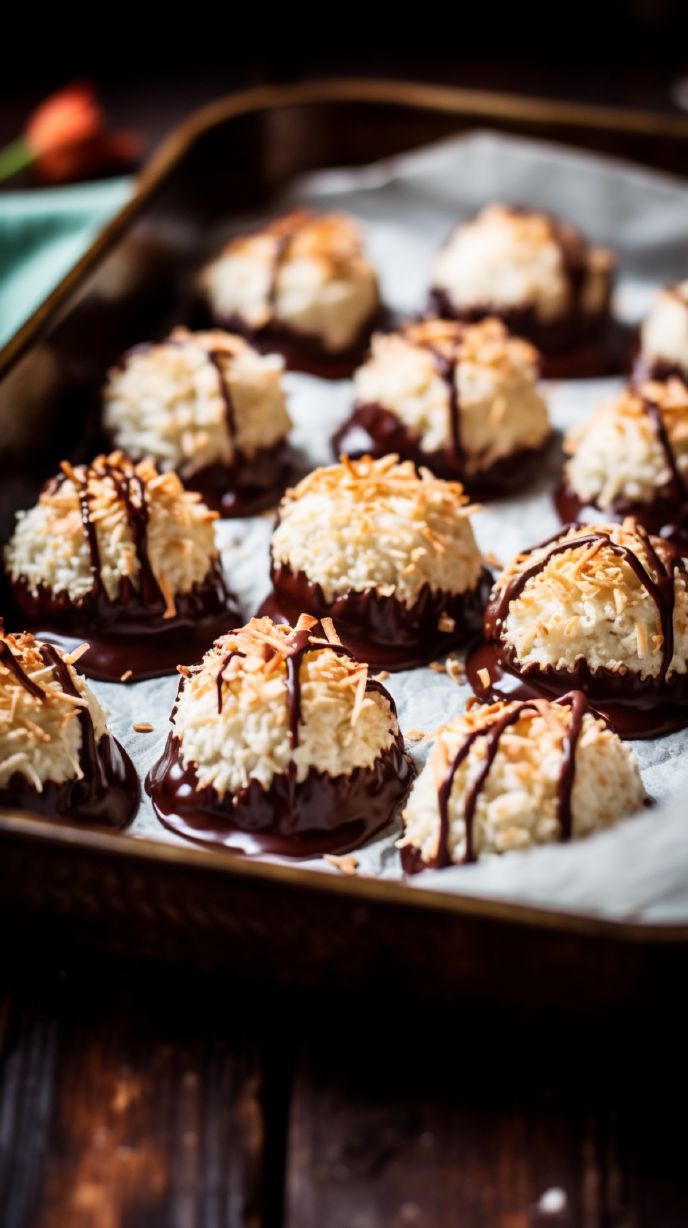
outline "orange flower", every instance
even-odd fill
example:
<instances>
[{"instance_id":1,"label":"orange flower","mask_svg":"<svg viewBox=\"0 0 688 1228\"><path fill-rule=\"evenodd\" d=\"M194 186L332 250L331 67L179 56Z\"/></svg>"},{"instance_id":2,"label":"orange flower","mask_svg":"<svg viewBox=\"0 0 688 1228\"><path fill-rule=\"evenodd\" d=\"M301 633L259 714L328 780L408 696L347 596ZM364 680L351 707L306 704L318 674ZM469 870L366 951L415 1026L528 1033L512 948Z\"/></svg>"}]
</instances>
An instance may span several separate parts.
<instances>
[{"instance_id":1,"label":"orange flower","mask_svg":"<svg viewBox=\"0 0 688 1228\"><path fill-rule=\"evenodd\" d=\"M25 130L25 139L37 159L69 146L73 146L89 140L101 132L103 128L103 113L92 87L87 84L76 83L49 97L32 113Z\"/></svg>"},{"instance_id":2,"label":"orange flower","mask_svg":"<svg viewBox=\"0 0 688 1228\"><path fill-rule=\"evenodd\" d=\"M134 133L111 133L105 130L103 111L92 86L87 83L74 83L45 100L30 116L23 136L0 152L0 179L9 178L30 165L40 180L47 183L60 183L114 172L135 162L141 151L141 139Z\"/></svg>"}]
</instances>

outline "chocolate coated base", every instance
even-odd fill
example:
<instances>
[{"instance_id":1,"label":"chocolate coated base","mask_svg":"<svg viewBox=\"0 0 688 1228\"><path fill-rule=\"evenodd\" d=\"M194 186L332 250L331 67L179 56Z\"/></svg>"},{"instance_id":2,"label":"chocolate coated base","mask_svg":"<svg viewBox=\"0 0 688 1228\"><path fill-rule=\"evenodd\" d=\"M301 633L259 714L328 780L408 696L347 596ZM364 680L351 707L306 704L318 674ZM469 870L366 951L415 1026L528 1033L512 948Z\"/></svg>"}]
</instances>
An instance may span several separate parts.
<instances>
[{"instance_id":1,"label":"chocolate coated base","mask_svg":"<svg viewBox=\"0 0 688 1228\"><path fill-rule=\"evenodd\" d=\"M287 487L298 479L300 468L296 452L282 441L273 448L262 449L250 459L242 455L231 465L216 463L187 474L182 472L180 476L186 488L199 492L207 506L218 512L222 518L235 518L249 516L276 505Z\"/></svg>"},{"instance_id":2,"label":"chocolate coated base","mask_svg":"<svg viewBox=\"0 0 688 1228\"><path fill-rule=\"evenodd\" d=\"M393 413L379 405L367 403L356 406L350 417L334 434L331 441L335 459L344 453L353 460L367 454L377 458L394 452L404 459L412 460L417 467L424 466L441 479L460 481L471 498L485 501L502 497L524 489L541 469L543 460L551 446L553 434L538 448L522 448L474 473L467 473L465 465L458 461L451 446L430 453L422 448L418 435L408 429Z\"/></svg>"},{"instance_id":3,"label":"chocolate coated base","mask_svg":"<svg viewBox=\"0 0 688 1228\"><path fill-rule=\"evenodd\" d=\"M130 681L138 681L174 673L178 664L188 665L197 663L218 636L241 624L242 617L235 600L227 591L218 571L208 582L177 598L177 613L172 619L163 619L162 612L140 607L130 589L122 588L121 601L110 603L100 594L89 602L74 602L64 594L52 594L46 590L34 595L20 582L9 583L9 602L4 606L5 622L9 630L30 630L41 641L52 644L69 654L86 641L90 647L79 659L79 670L89 677L105 681L118 681L131 670Z\"/></svg>"},{"instance_id":4,"label":"chocolate coated base","mask_svg":"<svg viewBox=\"0 0 688 1228\"><path fill-rule=\"evenodd\" d=\"M355 341L344 350L335 352L327 350L318 336L297 333L285 327L270 325L257 331L250 328L240 316L223 317L211 317L214 326L243 335L260 353L278 353L284 358L287 369L312 375L322 379L337 380L349 378L366 356L372 331L392 327L391 313L385 308L379 308L361 327Z\"/></svg>"},{"instance_id":5,"label":"chocolate coated base","mask_svg":"<svg viewBox=\"0 0 688 1228\"><path fill-rule=\"evenodd\" d=\"M198 663L216 638L242 623L242 615L236 609L228 613L168 631L161 625L156 631L148 629L146 634L110 636L87 632L80 636L65 634L50 628L38 627L30 628L37 639L60 648L64 653L70 653L86 641L90 648L79 658L78 669L88 677L102 681L121 681L123 675L132 672L124 681L134 682L174 674L178 665L192 665Z\"/></svg>"},{"instance_id":6,"label":"chocolate coated base","mask_svg":"<svg viewBox=\"0 0 688 1228\"><path fill-rule=\"evenodd\" d=\"M630 329L620 321L610 320L599 339L585 344L567 353L560 354L541 352L540 370L542 378L554 380L565 379L590 379L623 374L628 368L632 342L632 334Z\"/></svg>"},{"instance_id":7,"label":"chocolate coated base","mask_svg":"<svg viewBox=\"0 0 688 1228\"><path fill-rule=\"evenodd\" d=\"M628 739L652 739L688 726L688 694L685 680L674 686L658 686L650 681L639 683L628 675L608 670L591 671L583 664L573 671L533 670L521 675L504 660L500 646L493 642L482 642L469 653L466 664L467 677L477 697L484 702L526 700L541 698L555 699L573 689L583 690L596 710L605 718L620 737ZM489 684L485 684L479 676L481 669L489 672Z\"/></svg>"},{"instance_id":8,"label":"chocolate coated base","mask_svg":"<svg viewBox=\"0 0 688 1228\"><path fill-rule=\"evenodd\" d=\"M399 850L403 873L407 876L411 876L424 871L438 868L431 862L424 861L421 849L413 845L408 845Z\"/></svg>"},{"instance_id":9,"label":"chocolate coated base","mask_svg":"<svg viewBox=\"0 0 688 1228\"><path fill-rule=\"evenodd\" d=\"M632 381L636 385L646 381L666 382L670 379L678 378L688 385L688 371L679 364L665 360L659 360L649 363L643 358L640 348L639 330L636 330L633 358L631 369Z\"/></svg>"},{"instance_id":10,"label":"chocolate coated base","mask_svg":"<svg viewBox=\"0 0 688 1228\"><path fill-rule=\"evenodd\" d=\"M163 755L148 775L145 786L159 820L172 831L188 839L208 845L218 845L246 855L266 854L302 859L329 853L345 853L360 846L389 822L409 788L413 769L403 750L401 737L379 756L372 768L358 768L346 776L335 777L311 769L303 782L292 785L285 773L275 776L267 791L256 780L237 794L220 798L213 788L199 789L194 769L180 764L178 740L170 733Z\"/></svg>"},{"instance_id":11,"label":"chocolate coated base","mask_svg":"<svg viewBox=\"0 0 688 1228\"><path fill-rule=\"evenodd\" d=\"M500 311L486 305L468 309L457 309L445 291L435 288L430 291L429 313L447 319L458 319L472 324L490 316L501 319L511 334L530 340L540 351L542 377L550 379L598 378L622 373L628 369L633 341L633 331L626 325L610 316L607 311L592 316L578 311L560 320L544 323L531 308Z\"/></svg>"},{"instance_id":12,"label":"chocolate coated base","mask_svg":"<svg viewBox=\"0 0 688 1228\"><path fill-rule=\"evenodd\" d=\"M576 523L583 524L620 523L628 516L634 517L653 535L658 536L672 543L683 553L688 554L688 507L682 508L669 498L657 498L650 503L616 500L609 509L602 509L593 504L584 504L565 480L554 493L555 508L563 524Z\"/></svg>"},{"instance_id":13,"label":"chocolate coated base","mask_svg":"<svg viewBox=\"0 0 688 1228\"><path fill-rule=\"evenodd\" d=\"M346 593L329 603L325 599L320 586L311 582L301 573L294 574L286 566L273 570L273 591L260 608L259 615L294 626L303 611L319 618L331 616L344 647L358 660L365 662L374 668L395 671L423 666L466 641L479 629L492 581L490 574L485 570L476 588L466 595L433 594L426 585L413 607L406 607L394 597L381 597L374 591ZM438 631L438 622L442 611L455 620L455 631L445 632Z\"/></svg>"},{"instance_id":14,"label":"chocolate coated base","mask_svg":"<svg viewBox=\"0 0 688 1228\"><path fill-rule=\"evenodd\" d=\"M98 758L97 771L88 773L82 780L72 780L59 784L47 781L40 793L19 773L15 773L6 786L0 789L0 808L23 810L39 813L44 817L120 830L132 821L137 811L140 799L140 783L134 766L125 750L113 736L106 734L100 740L97 750Z\"/></svg>"}]
</instances>

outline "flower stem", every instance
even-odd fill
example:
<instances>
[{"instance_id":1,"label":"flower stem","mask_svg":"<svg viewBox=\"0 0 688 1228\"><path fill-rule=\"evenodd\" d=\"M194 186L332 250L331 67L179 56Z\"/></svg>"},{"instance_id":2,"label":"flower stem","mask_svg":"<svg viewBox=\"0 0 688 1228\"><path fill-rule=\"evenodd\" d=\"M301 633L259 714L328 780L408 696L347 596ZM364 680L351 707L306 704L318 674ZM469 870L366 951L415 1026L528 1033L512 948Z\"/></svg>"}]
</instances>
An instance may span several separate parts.
<instances>
[{"instance_id":1,"label":"flower stem","mask_svg":"<svg viewBox=\"0 0 688 1228\"><path fill-rule=\"evenodd\" d=\"M20 137L0 151L0 180L10 178L29 165L35 160L35 154L25 139Z\"/></svg>"}]
</instances>

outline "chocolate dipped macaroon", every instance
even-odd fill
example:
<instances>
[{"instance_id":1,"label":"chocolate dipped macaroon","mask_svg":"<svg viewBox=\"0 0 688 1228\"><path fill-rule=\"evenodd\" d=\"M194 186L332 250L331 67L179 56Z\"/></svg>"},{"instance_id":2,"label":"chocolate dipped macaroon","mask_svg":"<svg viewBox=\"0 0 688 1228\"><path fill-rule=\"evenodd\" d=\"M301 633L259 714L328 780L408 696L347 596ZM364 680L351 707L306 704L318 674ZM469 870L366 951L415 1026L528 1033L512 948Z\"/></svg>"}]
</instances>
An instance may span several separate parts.
<instances>
[{"instance_id":1,"label":"chocolate dipped macaroon","mask_svg":"<svg viewBox=\"0 0 688 1228\"><path fill-rule=\"evenodd\" d=\"M398 844L406 873L474 862L482 858L550 843L579 839L606 828L640 809L647 801L634 754L590 707L584 693L574 690L555 701L540 699L472 706L438 730L431 755L414 784L403 814L404 834Z\"/></svg>"},{"instance_id":2,"label":"chocolate dipped macaroon","mask_svg":"<svg viewBox=\"0 0 688 1228\"><path fill-rule=\"evenodd\" d=\"M103 396L105 428L114 446L135 458L150 457L162 471L175 470L187 488L198 491L207 505L225 517L248 515L276 503L294 473L294 458L287 439L291 426L283 384L283 360L277 355L261 355L241 337L218 330L194 333L178 327L163 341L140 345L127 352L110 372Z\"/></svg>"},{"instance_id":3,"label":"chocolate dipped macaroon","mask_svg":"<svg viewBox=\"0 0 688 1228\"><path fill-rule=\"evenodd\" d=\"M340 643L332 622L302 615L293 628L261 617L220 638L198 666L185 671L171 720L172 727L163 755L147 777L146 787L158 817L167 827L188 838L246 853L268 853L300 858L351 851L387 824L407 790L413 769L404 753L394 703L382 684L371 678L366 665L353 659Z\"/></svg>"},{"instance_id":4,"label":"chocolate dipped macaroon","mask_svg":"<svg viewBox=\"0 0 688 1228\"><path fill-rule=\"evenodd\" d=\"M688 725L688 603L685 562L671 543L650 535L632 518L622 524L567 525L556 537L517 556L497 580L485 613L483 643L470 654L467 664L468 677L478 697L489 700L556 696L580 688L622 737L651 737Z\"/></svg>"},{"instance_id":5,"label":"chocolate dipped macaroon","mask_svg":"<svg viewBox=\"0 0 688 1228\"><path fill-rule=\"evenodd\" d=\"M137 775L125 750L108 731L107 714L74 665L81 653L65 654L50 644L43 643L27 632L12 634L5 631L0 619L0 808L27 810L49 817L117 829L124 827L133 819L139 804L140 790Z\"/></svg>"},{"instance_id":6,"label":"chocolate dipped macaroon","mask_svg":"<svg viewBox=\"0 0 688 1228\"><path fill-rule=\"evenodd\" d=\"M358 222L346 214L334 213L318 216L302 208L233 239L207 264L201 276L201 294L214 324L245 334L255 345L282 353L289 368L332 378L345 378L362 357L381 308L376 272L366 254Z\"/></svg>"},{"instance_id":7,"label":"chocolate dipped macaroon","mask_svg":"<svg viewBox=\"0 0 688 1228\"><path fill-rule=\"evenodd\" d=\"M92 464L72 466L64 462L60 474L46 483L34 508L18 514L15 531L5 551L6 579L18 622L31 628L41 638L70 651L87 638L89 646L80 663L86 675L107 680L150 678L174 671L178 663L195 663L220 632L237 619L237 606L225 583L213 532L217 515L201 503L199 494L185 491L176 473L160 474L149 459L136 464L117 452L97 457Z\"/></svg>"},{"instance_id":8,"label":"chocolate dipped macaroon","mask_svg":"<svg viewBox=\"0 0 688 1228\"><path fill-rule=\"evenodd\" d=\"M271 575L273 590L262 611L278 621L293 622L303 608L315 617L333 617L342 641L354 655L376 666L399 670L426 663L477 632L491 582L469 523L472 510L460 484L445 482L393 455L376 460L366 457L315 470L284 496L271 543Z\"/></svg>"},{"instance_id":9,"label":"chocolate dipped macaroon","mask_svg":"<svg viewBox=\"0 0 688 1228\"><path fill-rule=\"evenodd\" d=\"M355 405L352 415L333 437L334 454L381 456L393 452L428 468L439 477L461 481L472 496L483 499L502 495L527 486L552 436L546 404L537 387L539 355L530 343L509 335L502 321L490 318L474 325L434 319L408 324L396 332L374 335L369 359L354 374Z\"/></svg>"},{"instance_id":10,"label":"chocolate dipped macaroon","mask_svg":"<svg viewBox=\"0 0 688 1228\"><path fill-rule=\"evenodd\" d=\"M564 445L569 458L565 466L563 481L555 496L555 504L563 523L624 519L631 515L650 532L671 541L684 553L688 553L688 386L680 379L672 377L665 382L649 381L627 388L612 401L600 407L592 417L569 433Z\"/></svg>"},{"instance_id":11,"label":"chocolate dipped macaroon","mask_svg":"<svg viewBox=\"0 0 688 1228\"><path fill-rule=\"evenodd\" d=\"M590 247L583 235L569 224L544 212L490 203L471 220L458 225L439 252L433 266L429 310L442 317L473 322L488 316L498 316L514 334L529 339L541 351L543 375L557 378L572 378L608 374L621 369L626 358L625 346L620 348L621 334L610 313L615 261L609 250Z\"/></svg>"}]
</instances>

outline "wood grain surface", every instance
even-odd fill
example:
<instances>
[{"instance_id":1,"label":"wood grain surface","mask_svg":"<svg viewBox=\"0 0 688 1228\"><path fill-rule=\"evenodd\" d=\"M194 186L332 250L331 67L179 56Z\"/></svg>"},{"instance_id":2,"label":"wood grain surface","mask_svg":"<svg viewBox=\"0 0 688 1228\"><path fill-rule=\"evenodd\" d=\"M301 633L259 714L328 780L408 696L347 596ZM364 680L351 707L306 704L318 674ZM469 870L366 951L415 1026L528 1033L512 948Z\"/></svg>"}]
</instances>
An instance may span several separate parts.
<instances>
[{"instance_id":1,"label":"wood grain surface","mask_svg":"<svg viewBox=\"0 0 688 1228\"><path fill-rule=\"evenodd\" d=\"M684 1130L680 1120L686 1092L684 1021L653 1014L572 1024L525 1009L521 1015L468 1011L462 1003L433 1009L406 1001L259 989L251 985L107 959L58 968L33 957L3 977L0 1066L0 1223L3 1228L266 1228L455 1228L683 1228L688 1220Z\"/></svg>"},{"instance_id":2,"label":"wood grain surface","mask_svg":"<svg viewBox=\"0 0 688 1228\"><path fill-rule=\"evenodd\" d=\"M577 1024L527 1011L517 1020L510 1013L468 1014L458 1002L455 1009L429 1014L408 1008L391 1012L382 1026L372 1031L364 1013L351 1022L349 1047L333 1052L327 1032L320 1028L301 1049L293 1090L287 1182L287 1222L290 1228L363 1228L467 1225L474 1228L525 1228L532 1225L562 1228L673 1228L688 1223L683 1131L671 1109L685 1094L685 1064L677 1022L649 1014Z\"/></svg>"}]
</instances>

